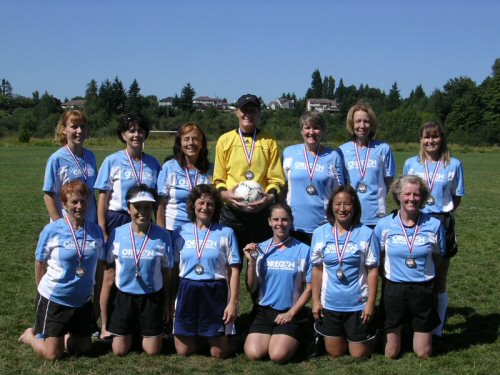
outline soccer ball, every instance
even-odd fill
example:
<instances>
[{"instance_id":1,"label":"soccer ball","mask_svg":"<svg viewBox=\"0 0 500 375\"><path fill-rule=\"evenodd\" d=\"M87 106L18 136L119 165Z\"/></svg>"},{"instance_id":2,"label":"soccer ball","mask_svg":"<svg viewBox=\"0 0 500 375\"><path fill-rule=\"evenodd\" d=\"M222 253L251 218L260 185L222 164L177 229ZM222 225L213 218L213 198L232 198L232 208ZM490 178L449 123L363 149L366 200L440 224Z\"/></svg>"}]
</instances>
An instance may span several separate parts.
<instances>
[{"instance_id":1,"label":"soccer ball","mask_svg":"<svg viewBox=\"0 0 500 375\"><path fill-rule=\"evenodd\" d=\"M246 204L254 202L258 200L262 197L264 190L260 184L254 181L244 181L239 184L235 190L235 193L238 197L243 198L243 203L247 203Z\"/></svg>"}]
</instances>

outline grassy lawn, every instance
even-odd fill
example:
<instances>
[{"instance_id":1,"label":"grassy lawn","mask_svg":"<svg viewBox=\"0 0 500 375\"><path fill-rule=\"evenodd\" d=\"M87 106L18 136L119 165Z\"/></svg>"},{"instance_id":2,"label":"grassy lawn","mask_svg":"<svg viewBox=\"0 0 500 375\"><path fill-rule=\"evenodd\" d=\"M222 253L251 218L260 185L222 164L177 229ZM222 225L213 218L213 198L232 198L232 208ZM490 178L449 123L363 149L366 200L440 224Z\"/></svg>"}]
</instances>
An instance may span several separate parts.
<instances>
[{"instance_id":1,"label":"grassy lawn","mask_svg":"<svg viewBox=\"0 0 500 375\"><path fill-rule=\"evenodd\" d=\"M433 358L419 361L412 353L405 353L400 360L388 361L379 353L370 360L357 361L347 357L332 361L323 356L307 361L280 366L265 362L249 362L243 353L223 362L199 354L185 359L171 353L152 358L136 351L124 358L116 358L104 343L96 343L90 357L68 357L61 361L52 363L39 359L29 347L18 344L17 338L25 328L33 324L35 291L34 272L34 252L39 233L48 220L41 193L46 159L57 148L37 146L26 147L0 146L0 210L1 214L0 227L0 374L59 374L78 373L93 374L116 373L126 374L145 373L177 373L181 374L204 373L267 373L286 374L299 372L349 374L485 374L500 373L500 341L498 337L500 317L499 301L500 245L498 224L500 195L500 152L468 152L454 155L464 163L467 195L457 213L459 253L452 261L449 279L449 318L442 346ZM162 161L171 150L171 142L161 148L166 142L151 142L146 150ZM102 145L96 142L90 147L95 151L99 166L105 156L115 151L120 144ZM401 148L396 154L398 173L402 170L404 160L416 153L416 149ZM242 284L240 315L246 315L250 309L250 299Z\"/></svg>"}]
</instances>

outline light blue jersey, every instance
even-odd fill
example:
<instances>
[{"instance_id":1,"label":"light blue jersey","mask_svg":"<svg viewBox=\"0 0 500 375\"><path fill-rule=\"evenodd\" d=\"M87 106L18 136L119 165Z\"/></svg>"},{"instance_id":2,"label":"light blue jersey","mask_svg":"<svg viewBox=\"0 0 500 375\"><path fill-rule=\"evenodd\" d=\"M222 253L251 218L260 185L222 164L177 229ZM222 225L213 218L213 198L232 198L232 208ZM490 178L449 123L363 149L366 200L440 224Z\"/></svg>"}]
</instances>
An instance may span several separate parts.
<instances>
[{"instance_id":1,"label":"light blue jersey","mask_svg":"<svg viewBox=\"0 0 500 375\"><path fill-rule=\"evenodd\" d=\"M148 239L139 262L139 275L136 275L136 265L133 248L130 235L131 223L128 223L113 230L107 243L106 260L108 264L114 264L116 269L115 274L115 285L123 292L138 295L150 294L162 290L164 283L162 272L164 268L173 268L173 255L170 234L164 229L152 223L148 236ZM144 242L146 239L146 235L139 238L132 230L137 255L139 254Z\"/></svg>"},{"instance_id":2,"label":"light blue jersey","mask_svg":"<svg viewBox=\"0 0 500 375\"><path fill-rule=\"evenodd\" d=\"M326 222L326 207L331 194L336 187L345 183L341 158L336 151L322 146L313 177L312 184L315 188L317 194L312 195L307 193L307 187L311 184L304 156L304 144L298 144L285 148L283 155L283 168L288 186L288 190L286 199L288 204L292 209L294 218L293 227L294 230L308 233L312 233L317 227ZM311 170L314 163L314 157L307 153L309 163Z\"/></svg>"},{"instance_id":3,"label":"light blue jersey","mask_svg":"<svg viewBox=\"0 0 500 375\"><path fill-rule=\"evenodd\" d=\"M307 283L311 283L310 247L293 238L292 238L286 243L286 247L279 249L271 247L267 254L260 254L256 261L256 271L258 286L258 292L257 303L262 306L282 311L287 310L294 306L300 296L303 292ZM272 238L259 244L264 252Z\"/></svg>"},{"instance_id":4,"label":"light blue jersey","mask_svg":"<svg viewBox=\"0 0 500 375\"><path fill-rule=\"evenodd\" d=\"M311 256L313 267L323 265L321 293L321 304L325 309L342 312L362 311L368 298L368 269L378 267L380 260L380 249L372 230L361 224L354 226L346 249L343 248L347 238L347 232L338 237L339 250L345 250L342 266L342 271L345 276L341 281L336 274L340 268L333 231L333 227L330 223L326 223L313 232L311 247Z\"/></svg>"},{"instance_id":5,"label":"light blue jersey","mask_svg":"<svg viewBox=\"0 0 500 375\"><path fill-rule=\"evenodd\" d=\"M399 216L396 212L381 219L375 228L374 232L380 245L381 251L384 256L384 277L393 282L425 282L431 280L435 277L435 265L432 255L437 254L445 255L445 235L444 228L440 220L423 213L420 214L420 227L414 245L411 256L416 262L416 268L410 268L405 264L410 255L410 250L404 233L399 220ZM410 242L412 242L416 226L410 228L405 227L406 233Z\"/></svg>"},{"instance_id":6,"label":"light blue jersey","mask_svg":"<svg viewBox=\"0 0 500 375\"><path fill-rule=\"evenodd\" d=\"M179 277L194 280L227 280L227 268L230 266L239 266L241 262L237 240L235 235L232 229L221 225L217 223L211 224L211 230L200 260L198 257L196 248L193 223L188 223L177 229L174 233L173 243L174 249L174 262L179 265ZM201 250L201 246L205 238L206 230L198 230L198 242ZM200 264L203 268L203 274L196 274L196 266Z\"/></svg>"},{"instance_id":7,"label":"light blue jersey","mask_svg":"<svg viewBox=\"0 0 500 375\"><path fill-rule=\"evenodd\" d=\"M105 158L100 168L96 183L94 188L101 191L110 191L111 193L108 210L116 211L127 211L127 206L125 197L128 190L137 184L136 178L131 168L125 151L123 150L112 154ZM160 164L155 158L147 154L142 153L143 169L141 174L141 162L133 160L134 169L141 182L156 191L157 176L160 170Z\"/></svg>"},{"instance_id":8,"label":"light blue jersey","mask_svg":"<svg viewBox=\"0 0 500 375\"><path fill-rule=\"evenodd\" d=\"M386 177L395 177L395 160L390 146L386 143L376 140L371 140L369 147L370 153L365 175L363 181L367 188L366 192L357 192L362 206L362 211L361 222L366 225L375 225L381 217L385 216L386 210L386 199L387 189L384 181ZM358 189L361 180L361 176L355 150L354 143L351 141L340 146L338 150L346 170L346 177L349 183L354 189ZM360 162L363 170L365 166L365 160L368 150L367 146L366 148L358 148Z\"/></svg>"},{"instance_id":9,"label":"light blue jersey","mask_svg":"<svg viewBox=\"0 0 500 375\"><path fill-rule=\"evenodd\" d=\"M96 180L97 173L96 160L94 153L84 148L83 158L73 153L77 161L77 163L73 157L69 152L66 147L62 147L50 156L47 162L43 187L43 191L54 195L58 211L62 215L66 216L66 212L63 208L59 193L62 186L65 184L75 180L80 180L84 182L91 192L89 203L86 214L86 220L94 222L97 222L97 213L95 196L94 191L94 184Z\"/></svg>"},{"instance_id":10,"label":"light blue jersey","mask_svg":"<svg viewBox=\"0 0 500 375\"><path fill-rule=\"evenodd\" d=\"M166 228L172 231L185 224L190 222L187 211L186 202L192 186L211 183L211 179L208 174L203 174L195 170L188 170L189 177L191 185L187 179L185 170L180 165L176 159L171 159L164 163L158 177L158 194L166 200L165 218Z\"/></svg>"},{"instance_id":11,"label":"light blue jersey","mask_svg":"<svg viewBox=\"0 0 500 375\"><path fill-rule=\"evenodd\" d=\"M45 226L39 237L35 255L36 261L47 264L47 269L38 286L38 292L47 299L61 305L72 307L80 307L91 300L95 280L95 276L98 260L104 260L104 241L101 228L94 222L85 221L85 229L75 230L75 237L80 247L82 247L86 231L85 245L81 265L85 272L82 278L76 275L76 270L80 266L77 248L70 230L64 218L62 218Z\"/></svg>"},{"instance_id":12,"label":"light blue jersey","mask_svg":"<svg viewBox=\"0 0 500 375\"><path fill-rule=\"evenodd\" d=\"M439 163L439 169L431 193L435 203L432 205L427 204L421 211L428 213L442 213L454 211L453 196L461 196L465 195L464 184L464 174L461 162L457 159L451 158L450 163L445 167L443 163ZM415 175L426 181L427 186L429 186L426 177L425 164L420 162L419 155L406 160L403 171L403 175ZM438 162L428 162L428 171L430 181L434 176Z\"/></svg>"}]
</instances>

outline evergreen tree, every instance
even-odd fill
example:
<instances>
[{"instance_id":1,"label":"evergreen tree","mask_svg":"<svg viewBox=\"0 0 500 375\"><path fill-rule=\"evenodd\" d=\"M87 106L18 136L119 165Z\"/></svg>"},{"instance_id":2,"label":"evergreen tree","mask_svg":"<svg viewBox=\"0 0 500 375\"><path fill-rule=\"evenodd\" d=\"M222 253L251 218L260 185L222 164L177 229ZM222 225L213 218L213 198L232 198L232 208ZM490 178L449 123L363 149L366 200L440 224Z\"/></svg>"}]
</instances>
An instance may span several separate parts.
<instances>
[{"instance_id":1,"label":"evergreen tree","mask_svg":"<svg viewBox=\"0 0 500 375\"><path fill-rule=\"evenodd\" d=\"M144 105L146 104L143 99L144 99L140 93L140 88L138 83L135 78L129 88L126 103L126 112L141 113Z\"/></svg>"},{"instance_id":2,"label":"evergreen tree","mask_svg":"<svg viewBox=\"0 0 500 375\"><path fill-rule=\"evenodd\" d=\"M396 82L394 82L387 98L386 111L391 111L396 109L401 105L401 101L400 92L398 88L398 86Z\"/></svg>"},{"instance_id":3,"label":"evergreen tree","mask_svg":"<svg viewBox=\"0 0 500 375\"><path fill-rule=\"evenodd\" d=\"M12 86L8 80L4 79L2 79L0 85L0 94L1 94L9 98L11 98L13 95L13 91Z\"/></svg>"},{"instance_id":4,"label":"evergreen tree","mask_svg":"<svg viewBox=\"0 0 500 375\"><path fill-rule=\"evenodd\" d=\"M307 91L306 94L306 98L320 98L322 97L323 89L323 84L321 76L319 69L316 69L312 74L311 79L312 77L311 86Z\"/></svg>"},{"instance_id":5,"label":"evergreen tree","mask_svg":"<svg viewBox=\"0 0 500 375\"><path fill-rule=\"evenodd\" d=\"M182 89L181 94L178 100L178 107L183 111L189 112L193 112L194 111L193 100L196 94L196 92L192 86L188 82Z\"/></svg>"}]
</instances>

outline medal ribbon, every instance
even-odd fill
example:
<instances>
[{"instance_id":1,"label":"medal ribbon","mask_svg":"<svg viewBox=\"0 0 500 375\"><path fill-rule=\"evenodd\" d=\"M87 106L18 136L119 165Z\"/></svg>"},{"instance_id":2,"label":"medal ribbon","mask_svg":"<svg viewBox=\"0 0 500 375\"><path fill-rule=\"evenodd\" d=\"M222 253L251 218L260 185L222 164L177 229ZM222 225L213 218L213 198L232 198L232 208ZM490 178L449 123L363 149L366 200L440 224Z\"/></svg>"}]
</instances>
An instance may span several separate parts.
<instances>
[{"instance_id":1,"label":"medal ribbon","mask_svg":"<svg viewBox=\"0 0 500 375\"><path fill-rule=\"evenodd\" d=\"M193 188L193 186L196 186L197 184L198 179L199 175L199 171L197 168L196 171L194 182L194 185L192 184L191 179L189 174L189 170L186 168L184 169L186 177L186 178L188 182L190 192Z\"/></svg>"},{"instance_id":2,"label":"medal ribbon","mask_svg":"<svg viewBox=\"0 0 500 375\"><path fill-rule=\"evenodd\" d=\"M352 232L352 225L349 229L347 235L346 240L343 245L342 248L339 248L338 237L338 230L336 226L334 226L333 231L335 242L336 247L336 251L339 263L339 266L342 267L343 260L345 256L345 251L346 253L348 243L349 243Z\"/></svg>"},{"instance_id":3,"label":"medal ribbon","mask_svg":"<svg viewBox=\"0 0 500 375\"><path fill-rule=\"evenodd\" d=\"M142 157L142 153L141 155L140 166L140 171L139 176L137 173L134 166L132 159L129 154L127 150L125 150L126 156L128 160L130 166L135 178L137 186L139 186L142 182L143 175L144 165Z\"/></svg>"},{"instance_id":4,"label":"medal ribbon","mask_svg":"<svg viewBox=\"0 0 500 375\"><path fill-rule=\"evenodd\" d=\"M398 216L401 228L405 237L407 245L409 249L410 254L410 258L411 258L414 245L417 236L420 228L420 216L419 216L415 230L412 240L410 241L403 223L401 219L401 216L399 211Z\"/></svg>"},{"instance_id":5,"label":"medal ribbon","mask_svg":"<svg viewBox=\"0 0 500 375\"><path fill-rule=\"evenodd\" d=\"M243 135L241 131L238 127L238 131L239 135L247 161L247 162L250 168L251 167L253 155L255 147L256 139L257 129L254 130L254 135L253 133L251 148L250 152L248 152L246 146Z\"/></svg>"},{"instance_id":6,"label":"medal ribbon","mask_svg":"<svg viewBox=\"0 0 500 375\"><path fill-rule=\"evenodd\" d=\"M132 225L131 223L129 228L130 234L130 236L132 248L133 249L134 261L137 269L138 268L139 268L142 255L145 250L147 242L149 241L149 234L151 227L151 223L150 223L143 242L138 253L137 252L135 244L134 234L132 229Z\"/></svg>"},{"instance_id":7,"label":"medal ribbon","mask_svg":"<svg viewBox=\"0 0 500 375\"><path fill-rule=\"evenodd\" d=\"M424 164L426 175L426 179L431 193L438 174L438 172L440 168L441 160L439 160L432 176L430 176L428 168L427 159L424 160Z\"/></svg>"},{"instance_id":8,"label":"medal ribbon","mask_svg":"<svg viewBox=\"0 0 500 375\"><path fill-rule=\"evenodd\" d=\"M71 150L69 146L67 145L65 146L67 150L80 170L85 180L87 180L88 176L88 165L86 161L84 155L83 158L85 165L85 169L83 169L80 163L77 158Z\"/></svg>"},{"instance_id":9,"label":"medal ribbon","mask_svg":"<svg viewBox=\"0 0 500 375\"><path fill-rule=\"evenodd\" d=\"M77 241L75 232L73 227L70 221L67 216L63 216L70 230L77 252L77 253L79 264L81 264L82 260L84 257L85 248L86 244L87 232L85 229L85 225L84 223L83 230L84 232L83 243L81 247L78 241Z\"/></svg>"},{"instance_id":10,"label":"medal ribbon","mask_svg":"<svg viewBox=\"0 0 500 375\"><path fill-rule=\"evenodd\" d=\"M201 261L202 255L204 251L205 247L211 231L211 226L213 225L210 225L205 234L205 236L200 247L198 237L198 232L196 223L194 223L194 233L196 250L197 256L199 260L200 263Z\"/></svg>"},{"instance_id":11,"label":"medal ribbon","mask_svg":"<svg viewBox=\"0 0 500 375\"><path fill-rule=\"evenodd\" d=\"M273 238L270 239L268 243L264 252L263 253L266 254L268 253L271 248L278 248L282 246L286 243L291 239L290 235L287 239L276 244L273 244ZM257 243L257 247L261 252L262 253L262 250L258 244Z\"/></svg>"},{"instance_id":12,"label":"medal ribbon","mask_svg":"<svg viewBox=\"0 0 500 375\"><path fill-rule=\"evenodd\" d=\"M308 155L306 149L305 145L303 150L305 162L306 164L307 172L310 178L310 182L312 183L312 182L316 167L317 164L319 159L319 154L320 148L319 146L315 156L312 168L311 167L308 159Z\"/></svg>"},{"instance_id":13,"label":"medal ribbon","mask_svg":"<svg viewBox=\"0 0 500 375\"><path fill-rule=\"evenodd\" d=\"M353 141L358 167L361 178L359 179L363 180L366 174L369 159L370 153L370 141L368 142L366 155L364 160L364 164L362 166L361 162L358 149L357 143Z\"/></svg>"}]
</instances>

